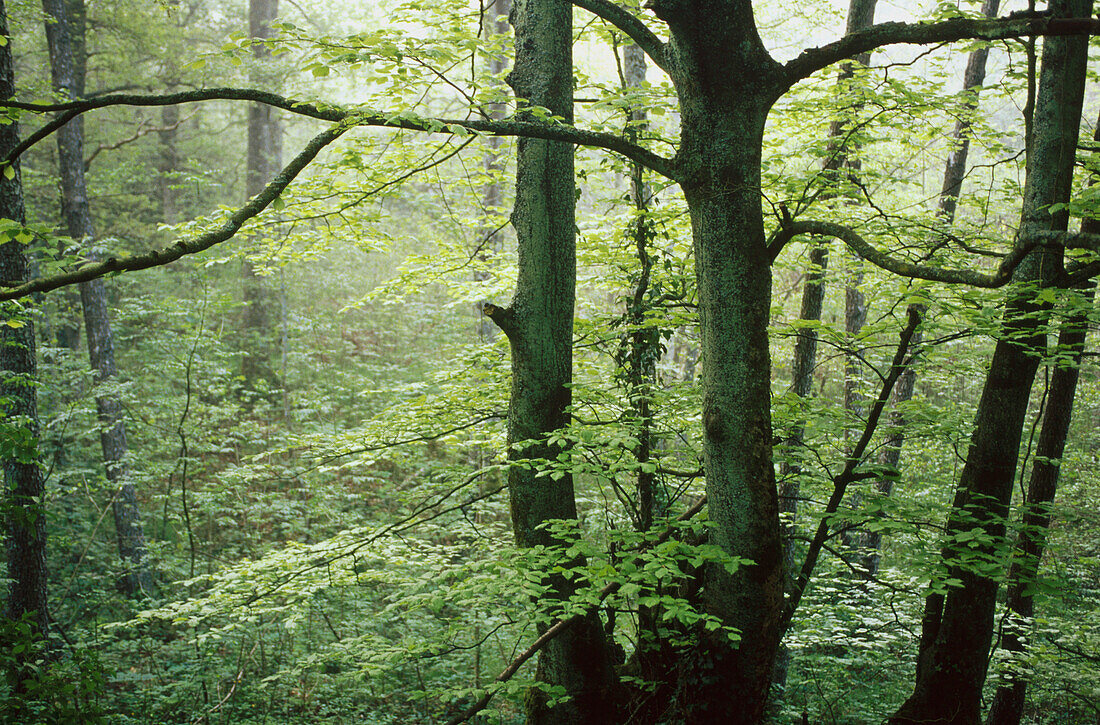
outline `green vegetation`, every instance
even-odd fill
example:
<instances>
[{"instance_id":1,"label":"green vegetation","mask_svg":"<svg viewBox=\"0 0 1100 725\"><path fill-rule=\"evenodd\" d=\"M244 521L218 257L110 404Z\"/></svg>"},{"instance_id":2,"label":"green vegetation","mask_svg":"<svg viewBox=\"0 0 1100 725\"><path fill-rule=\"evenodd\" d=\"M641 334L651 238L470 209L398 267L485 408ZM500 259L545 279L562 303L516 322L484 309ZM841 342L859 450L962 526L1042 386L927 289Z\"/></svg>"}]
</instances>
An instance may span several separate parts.
<instances>
[{"instance_id":1,"label":"green vegetation","mask_svg":"<svg viewBox=\"0 0 1100 725\"><path fill-rule=\"evenodd\" d=\"M1087 723L1100 719L1100 397L1093 276L1100 272L1095 41L1091 8L1060 0L1036 15L966 2L902 8L912 25L861 25L840 4L691 0L574 1L572 30L541 18L570 9L562 0L517 0L512 18L529 51L516 56L506 0L319 2L315 0L6 0L0 11L0 254L5 553L5 606L0 621L0 723L966 723ZM117 375L90 359L85 327L91 285L101 287ZM73 226L72 173L87 187L88 224ZM59 80L57 39L71 43L70 81ZM985 79L962 85L981 52L989 52ZM815 315L801 299L819 279L824 292ZM45 571L35 565L39 530L45 537Z\"/></svg>"}]
</instances>

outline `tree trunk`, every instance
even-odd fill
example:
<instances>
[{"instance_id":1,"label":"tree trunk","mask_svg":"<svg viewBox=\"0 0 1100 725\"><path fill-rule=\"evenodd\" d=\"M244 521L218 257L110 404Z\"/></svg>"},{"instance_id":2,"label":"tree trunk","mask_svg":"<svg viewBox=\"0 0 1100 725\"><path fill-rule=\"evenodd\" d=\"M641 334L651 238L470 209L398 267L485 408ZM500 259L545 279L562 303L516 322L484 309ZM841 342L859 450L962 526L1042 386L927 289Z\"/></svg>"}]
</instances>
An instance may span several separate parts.
<instances>
[{"instance_id":1,"label":"tree trunk","mask_svg":"<svg viewBox=\"0 0 1100 725\"><path fill-rule=\"evenodd\" d=\"M5 489L2 499L9 585L4 613L5 620L28 622L33 639L45 638L49 632L47 597L45 486L37 450L39 427L37 408L34 322L14 303L4 303L0 318L0 394L6 402L3 423L5 440L3 463ZM0 218L22 225L26 222L19 164L17 160L10 169L13 174L0 173ZM11 239L0 245L0 281L6 284L24 282L29 278L28 262L22 241ZM0 100L14 97L14 73L10 40L0 47ZM33 653L24 649L24 655L15 658L15 668L7 674L14 693L24 693L26 681L34 676L33 671L22 666L33 661ZM16 123L0 124L0 157L5 157L19 142ZM0 0L0 37L10 38L5 3ZM11 647L17 642L0 642L0 646Z\"/></svg>"},{"instance_id":2,"label":"tree trunk","mask_svg":"<svg viewBox=\"0 0 1100 725\"><path fill-rule=\"evenodd\" d=\"M700 632L698 644L681 671L680 696L689 723L758 723L762 718L779 642L783 584L783 565L772 449L770 406L770 363L767 331L771 293L770 255L766 245L761 208L761 150L766 114L782 89L781 70L762 45L748 3L684 3L673 0L655 0L649 5L672 31L666 64L679 97L682 116L681 144L678 157L682 187L689 207L695 253L701 338L704 456L711 542L733 557L748 561L732 573L717 564L704 569L703 608L737 634L735 643L727 631Z\"/></svg>"},{"instance_id":3,"label":"tree trunk","mask_svg":"<svg viewBox=\"0 0 1100 725\"><path fill-rule=\"evenodd\" d=\"M252 262L246 259L242 264L245 346L241 369L246 385L253 390L266 388L268 392L280 385L276 361L279 339L278 321L280 306L278 292L272 284L269 276L258 274ZM254 102L248 105L246 176L246 197L251 198L260 192L282 168L282 129L277 110L267 105ZM271 25L278 14L278 0L249 0L249 32L253 39L265 39L273 37ZM252 45L253 65L250 71L250 82L257 87L278 89L278 83L265 66L270 60L270 50L261 44Z\"/></svg>"},{"instance_id":4,"label":"tree trunk","mask_svg":"<svg viewBox=\"0 0 1100 725\"><path fill-rule=\"evenodd\" d=\"M145 559L146 546L134 487L129 474L127 437L120 402L115 394L103 389L113 383L117 376L104 282L99 279L80 285L89 357L97 389L96 402L106 476L114 491L111 502L120 557L126 569L120 583L126 594L152 593L152 583ZM73 98L82 97L84 90L84 60L83 51L83 0L43 0L44 12L51 18L46 27L54 89ZM78 117L58 131L57 137L63 223L70 237L88 247L94 238L84 173L84 142L82 118Z\"/></svg>"},{"instance_id":5,"label":"tree trunk","mask_svg":"<svg viewBox=\"0 0 1100 725\"><path fill-rule=\"evenodd\" d=\"M1023 509L1022 526L1016 542L1016 550L1008 576L1007 611L1001 648L1017 654L1023 653L1030 638L1031 619L1034 615L1034 601L1030 590L1037 578L1050 521L1050 508L1056 492L1061 460L1071 420L1080 364L1085 342L1094 288L1089 288L1078 308L1063 322L1058 341L1060 355L1068 355L1068 359L1057 364L1052 375L1040 434ZM1005 683L998 686L986 721L987 725L1018 725L1022 720L1028 679L1025 672L1010 672ZM1091 219L1085 226L1089 233L1100 233L1100 224Z\"/></svg>"},{"instance_id":6,"label":"tree trunk","mask_svg":"<svg viewBox=\"0 0 1100 725\"><path fill-rule=\"evenodd\" d=\"M830 124L828 151L823 170L827 187L820 196L822 201L844 196L846 192L840 170L847 170L847 179L854 179L860 167L849 138L851 126L847 119L839 118ZM780 468L780 511L786 515L784 556L789 585L795 568L795 547L791 538L800 492L801 464L784 460ZM828 247L823 244L812 247L804 288L799 320L820 322L825 292L824 279L828 261ZM799 329L792 362L792 392L801 399L808 399L812 391L812 374L815 367L818 332L814 329ZM846 331L854 342L866 319L866 305L864 295L857 289L863 275L860 269L858 279L850 280L845 292ZM852 33L869 27L873 24L877 0L850 0L845 33ZM855 412L856 390L853 382L859 371L859 362L850 354L845 365L845 409ZM869 52L841 65L836 82L843 94L854 76L856 65L865 66L871 61ZM804 444L804 425L799 421L785 442L789 451ZM779 674L779 682L785 681L786 658L784 654ZM844 113L856 110L864 104L858 101ZM861 262L856 257L853 263L857 265Z\"/></svg>"},{"instance_id":7,"label":"tree trunk","mask_svg":"<svg viewBox=\"0 0 1100 725\"><path fill-rule=\"evenodd\" d=\"M478 232L477 247L474 251L480 264L486 265L502 251L505 235L496 220L501 212L504 203L501 185L498 180L505 170L505 159L501 151L503 139L497 136L490 136L484 140L487 147L484 164L489 180L482 190L482 202L485 220ZM486 16L483 29L486 37L506 35L509 30L508 18L512 5L511 0L489 0L485 12ZM483 313L487 300L481 300L476 305L479 339L485 341L492 339L498 330ZM499 77L507 68L507 58L502 52L489 57L489 71L495 77ZM507 113L506 103L488 103L485 107L487 120L503 120ZM493 274L487 267L475 271L474 280L480 282L489 280Z\"/></svg>"},{"instance_id":8,"label":"tree trunk","mask_svg":"<svg viewBox=\"0 0 1100 725\"><path fill-rule=\"evenodd\" d=\"M996 569L1006 544L1005 524L1031 385L1046 340L1041 328L1045 309L1027 289L1011 293L1003 316L1002 336L996 347L979 404L973 435L947 530L956 545L945 548L945 563L949 577L963 582L944 596L942 610L929 601L922 638L923 659L913 694L891 719L892 723L954 723L972 725L979 722L981 691L985 679L998 586ZM1027 180L1025 186L1019 243L1025 243L1038 231L1066 229L1066 212L1048 213L1049 205L1068 201L1081 111L1087 43L1083 36L1045 39ZM1014 275L1017 281L1043 282L1061 265L1059 256L1045 249L1030 253ZM1087 17L1090 5L1077 0L1054 4L1055 14L1073 17Z\"/></svg>"},{"instance_id":9,"label":"tree trunk","mask_svg":"<svg viewBox=\"0 0 1100 725\"><path fill-rule=\"evenodd\" d=\"M945 225L952 224L965 175L970 139L970 122L968 116L963 115L957 120L952 137L956 146L947 158L939 202L939 216ZM915 369L910 365L899 379L894 392L888 432L879 461L886 470L897 470L905 438L906 421L903 408L912 398L915 387ZM967 96L968 110L977 110L978 94L984 81L989 47L981 47L971 52L964 75L963 91ZM861 542L861 568L872 578L877 575L881 557L882 531L867 531ZM889 476L876 480L875 487L881 495L889 496L893 491L894 477ZM984 0L982 14L988 18L996 18L1000 0ZM922 342L922 331L918 326L911 343L912 357L918 355ZM908 306L908 310L923 319L927 309L925 305L915 303Z\"/></svg>"},{"instance_id":10,"label":"tree trunk","mask_svg":"<svg viewBox=\"0 0 1100 725\"><path fill-rule=\"evenodd\" d=\"M554 462L563 451L559 445L547 443L547 435L567 426L571 398L572 336L576 267L573 152L571 144L524 138L518 144L516 198L512 219L518 242L518 275L514 297L508 309L485 305L485 311L506 334L511 345L512 387L508 421L510 507L516 542L523 547L561 544L541 525L550 520L577 518L572 475L566 470L548 472L538 461ZM539 655L537 679L563 688L570 700L550 707L541 691L531 691L527 704L529 723L583 723L614 722L613 674L598 615L593 613L551 642ZM516 96L572 122L572 6L565 0L516 0L512 13L516 50L515 67L508 80ZM571 582L556 576L551 582L553 596L566 599L572 591Z\"/></svg>"},{"instance_id":11,"label":"tree trunk","mask_svg":"<svg viewBox=\"0 0 1100 725\"><path fill-rule=\"evenodd\" d=\"M1037 578L1050 522L1050 507L1055 497L1063 452L1072 417L1073 407L1096 284L1092 283L1061 325L1057 346L1060 360L1052 372L1040 434L1023 509L1022 523L1008 577L1009 582L1006 605L1008 616L1003 624L1004 632L1000 647L1016 654L1025 652L1034 613L1034 603L1030 588ZM998 686L986 720L987 725L1018 725L1022 720L1028 682L1027 672L1009 672L1004 683ZM1083 233L1100 234L1100 221L1087 217L1080 227ZM1093 140L1100 143L1100 125L1094 133Z\"/></svg>"}]
</instances>

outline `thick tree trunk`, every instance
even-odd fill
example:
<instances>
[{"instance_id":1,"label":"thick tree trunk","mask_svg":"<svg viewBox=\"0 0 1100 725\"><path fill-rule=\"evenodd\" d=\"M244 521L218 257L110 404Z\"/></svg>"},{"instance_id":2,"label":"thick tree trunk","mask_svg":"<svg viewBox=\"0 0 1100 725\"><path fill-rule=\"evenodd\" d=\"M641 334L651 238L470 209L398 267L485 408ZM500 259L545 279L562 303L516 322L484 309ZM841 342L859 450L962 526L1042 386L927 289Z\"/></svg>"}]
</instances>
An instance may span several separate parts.
<instances>
[{"instance_id":1,"label":"thick tree trunk","mask_svg":"<svg viewBox=\"0 0 1100 725\"><path fill-rule=\"evenodd\" d=\"M8 440L3 461L5 494L1 497L7 558L7 577L10 581L3 615L6 620L28 620L33 638L45 638L50 630L47 597L45 485L37 453L37 440L39 429L35 381L36 365L34 325L16 303L5 303L0 319L0 395L8 402L3 411L4 435ZM0 218L25 224L24 201L19 164L17 160L11 168L12 174L0 173ZM6 284L24 282L30 277L24 243L13 239L0 245L0 281ZM14 97L14 77L11 43L0 45L0 100ZM34 673L22 666L33 653L26 651L24 656L15 658L15 668L7 674L14 692L23 693L25 681ZM0 157L6 156L19 142L17 126L13 123L0 125ZM4 0L0 0L0 37L10 38ZM15 643L0 641L0 647L12 647ZM10 327L9 321L21 326Z\"/></svg>"},{"instance_id":2,"label":"thick tree trunk","mask_svg":"<svg viewBox=\"0 0 1100 725\"><path fill-rule=\"evenodd\" d=\"M152 592L151 577L145 561L146 547L134 486L130 478L127 459L128 447L121 405L116 395L102 389L111 384L117 376L105 288L102 279L80 284L89 356L97 388L96 401L106 476L113 488L112 505L119 553L126 570L121 581L122 588L130 595ZM43 8L51 20L46 26L54 89L74 98L82 97L84 89L84 71L83 46L83 0L43 0ZM75 241L88 245L94 237L84 174L84 140L82 118L78 117L57 132L63 225ZM78 26L74 23L77 17L82 23Z\"/></svg>"},{"instance_id":3,"label":"thick tree trunk","mask_svg":"<svg viewBox=\"0 0 1100 725\"><path fill-rule=\"evenodd\" d=\"M245 345L242 372L246 385L252 388L265 387L270 391L280 385L276 360L279 343L278 313L280 306L278 291L271 282L270 276L259 275L251 261L245 260L242 265ZM268 105L252 102L248 107L246 174L246 197L251 198L260 192L282 167L282 129L277 110ZM249 29L251 38L266 39L274 36L271 26L278 14L278 0L249 0ZM249 76L253 85L266 88L279 86L264 67L272 54L264 45L252 45L253 65Z\"/></svg>"},{"instance_id":4,"label":"thick tree trunk","mask_svg":"<svg viewBox=\"0 0 1100 725\"><path fill-rule=\"evenodd\" d=\"M771 293L771 272L761 213L760 158L766 115L782 86L778 64L763 49L748 3L683 3L672 0L655 0L649 4L671 30L667 64L679 97L682 116L681 146L678 155L682 188L689 206L695 252L701 338L704 445L704 463L711 530L710 541L731 556L750 561L733 572L712 564L704 571L703 606L738 636L739 642L732 642L727 631L701 632L694 656L684 663L680 684L682 703L689 723L758 723L762 718L779 642L783 584L782 548L772 453L770 406L770 363L767 331Z\"/></svg>"},{"instance_id":5,"label":"thick tree trunk","mask_svg":"<svg viewBox=\"0 0 1100 725\"><path fill-rule=\"evenodd\" d=\"M524 547L559 544L541 524L554 519L575 519L577 515L572 476L566 471L548 472L538 461L556 462L562 448L546 441L548 434L567 426L571 400L572 336L576 269L573 151L571 144L523 138L518 143L516 199L512 219L518 242L518 274L515 295L508 309L485 305L485 311L510 339L512 366L512 389L508 421L509 488L512 522L517 543ZM550 707L543 694L533 691L527 701L529 723L583 723L614 722L613 674L599 617L593 613L552 641L539 655L537 679L564 689L570 700ZM516 96L572 121L572 6L565 0L516 0L511 17L516 36L516 63L508 80ZM551 580L554 596L569 597L572 584L561 577Z\"/></svg>"},{"instance_id":6,"label":"thick tree trunk","mask_svg":"<svg viewBox=\"0 0 1100 725\"><path fill-rule=\"evenodd\" d=\"M946 594L941 611L931 599L926 608L924 638L934 635L934 640L922 642L922 661L914 692L891 719L892 723L954 723L969 725L979 722L981 690L985 680L998 584L995 569L1006 544L1005 526L1023 426L1039 353L1045 346L1042 324L1044 308L1027 289L1012 293L1004 311L1002 337L996 347L981 398L967 460L960 477L955 505L948 523L948 536L956 542L944 549L948 576L963 583ZM1025 244L1036 232L1066 228L1066 212L1048 213L1051 204L1068 201L1081 109L1088 40L1082 37L1046 38L1045 42L1019 238ZM1017 268L1016 280L1034 282L1049 278L1061 264L1058 256L1046 250L1034 252ZM1072 0L1054 4L1055 13L1076 17L1088 16L1089 3Z\"/></svg>"}]
</instances>

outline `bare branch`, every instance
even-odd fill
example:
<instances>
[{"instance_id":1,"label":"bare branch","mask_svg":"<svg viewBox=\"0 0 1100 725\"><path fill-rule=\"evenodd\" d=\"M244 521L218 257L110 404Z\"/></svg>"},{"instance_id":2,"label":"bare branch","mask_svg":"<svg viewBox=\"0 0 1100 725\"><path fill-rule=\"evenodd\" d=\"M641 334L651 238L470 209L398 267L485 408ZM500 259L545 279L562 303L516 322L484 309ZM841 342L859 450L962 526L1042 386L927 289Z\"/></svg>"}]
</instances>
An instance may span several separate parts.
<instances>
[{"instance_id":1,"label":"bare branch","mask_svg":"<svg viewBox=\"0 0 1100 725\"><path fill-rule=\"evenodd\" d=\"M626 35L646 53L657 67L667 71L666 64L666 45L660 38L646 27L644 23L624 8L608 0L572 0L572 4L585 10L608 22Z\"/></svg>"},{"instance_id":2,"label":"bare branch","mask_svg":"<svg viewBox=\"0 0 1100 725\"><path fill-rule=\"evenodd\" d=\"M1011 278L1012 272L1029 251L1043 242L1041 236L1027 244L1018 244L1005 256L992 274L984 274L980 271L969 269L954 270L919 264L897 259L870 245L852 228L842 224L825 221L794 221L779 230L774 236L769 249L774 260L785 244L796 236L804 234L815 234L839 239L861 256L881 268L902 276L952 284L965 284L977 287L995 288L1005 285Z\"/></svg>"},{"instance_id":3,"label":"bare branch","mask_svg":"<svg viewBox=\"0 0 1100 725\"><path fill-rule=\"evenodd\" d=\"M231 238L245 222L259 214L272 203L316 156L322 150L355 125L342 121L314 137L296 157L258 194L238 210L218 229L189 240L181 240L166 248L126 257L110 257L102 261L91 262L74 271L43 277L0 291L0 300L14 299L38 292L48 291L69 285L88 281L116 272L140 270L167 264L187 255L198 253Z\"/></svg>"},{"instance_id":4,"label":"bare branch","mask_svg":"<svg viewBox=\"0 0 1100 725\"><path fill-rule=\"evenodd\" d=\"M85 173L87 173L91 164L99 154L105 151L110 151L117 150L146 136L153 133L163 133L177 129L186 119L181 119L172 124L163 126L147 126L144 121L140 123L133 133L129 136L114 143L108 144L100 144L84 161L84 165Z\"/></svg>"},{"instance_id":5,"label":"bare branch","mask_svg":"<svg viewBox=\"0 0 1100 725\"><path fill-rule=\"evenodd\" d=\"M0 101L0 108L14 108L39 112L58 112L58 116L26 139L0 162L0 167L10 163L29 148L63 126L78 115L96 109L113 106L162 106L213 100L241 100L258 102L308 117L335 122L350 120L357 126L388 127L427 132L448 133L461 133L461 129L489 135L540 138L605 149L619 154L675 181L679 180L675 163L621 137L606 133L588 131L564 124L536 121L424 118L408 115L387 114L373 109L351 108L299 101L263 91L233 88L215 88L161 95L119 94L49 105L12 101Z\"/></svg>"},{"instance_id":6,"label":"bare branch","mask_svg":"<svg viewBox=\"0 0 1100 725\"><path fill-rule=\"evenodd\" d=\"M878 24L862 31L852 33L828 45L806 50L783 66L789 83L793 84L832 64L886 45L899 44L913 44L922 45L970 39L991 40L1035 36L1100 34L1100 20L1089 18L1054 18L1040 15L991 19L960 18L931 23L908 23L894 22Z\"/></svg>"},{"instance_id":7,"label":"bare branch","mask_svg":"<svg viewBox=\"0 0 1100 725\"><path fill-rule=\"evenodd\" d=\"M912 361L906 358L910 343L922 316L910 306L908 311L907 322L901 333L889 373L884 380L879 394L870 411L861 437L846 460L844 468L834 479L834 490L826 506L792 591L784 607L781 626L784 631L790 624L815 567L822 548L829 537L830 516L839 509L848 485L862 477L855 470L861 462L896 382L904 370Z\"/></svg>"}]
</instances>

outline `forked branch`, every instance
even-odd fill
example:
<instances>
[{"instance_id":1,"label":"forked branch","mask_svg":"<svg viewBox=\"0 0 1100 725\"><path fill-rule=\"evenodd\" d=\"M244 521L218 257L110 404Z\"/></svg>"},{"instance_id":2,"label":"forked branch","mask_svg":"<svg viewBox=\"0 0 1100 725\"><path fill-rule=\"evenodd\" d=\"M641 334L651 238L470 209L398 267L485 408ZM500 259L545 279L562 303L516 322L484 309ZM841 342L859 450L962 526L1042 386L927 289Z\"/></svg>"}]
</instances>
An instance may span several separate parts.
<instances>
[{"instance_id":1,"label":"forked branch","mask_svg":"<svg viewBox=\"0 0 1100 725\"><path fill-rule=\"evenodd\" d=\"M640 20L624 8L608 0L572 0L572 4L585 10L608 22L626 35L647 54L657 67L667 71L665 54L666 50L665 43Z\"/></svg>"}]
</instances>

